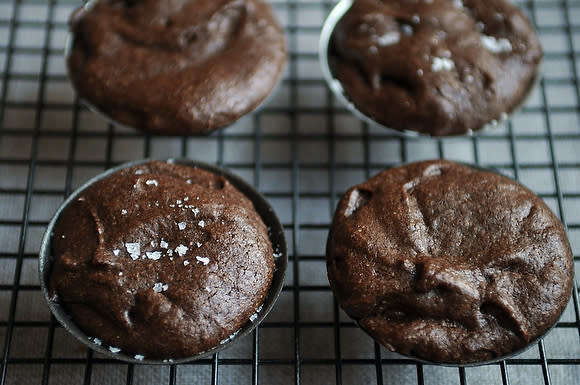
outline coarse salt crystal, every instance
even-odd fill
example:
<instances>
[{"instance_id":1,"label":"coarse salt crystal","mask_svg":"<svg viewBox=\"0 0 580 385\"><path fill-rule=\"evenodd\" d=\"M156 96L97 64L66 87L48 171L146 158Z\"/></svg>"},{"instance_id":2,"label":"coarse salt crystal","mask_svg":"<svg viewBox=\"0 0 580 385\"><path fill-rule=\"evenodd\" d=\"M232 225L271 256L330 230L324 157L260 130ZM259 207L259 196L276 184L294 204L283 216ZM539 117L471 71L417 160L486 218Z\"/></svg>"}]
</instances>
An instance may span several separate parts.
<instances>
[{"instance_id":1,"label":"coarse salt crystal","mask_svg":"<svg viewBox=\"0 0 580 385\"><path fill-rule=\"evenodd\" d=\"M431 68L434 72L445 70L449 71L453 69L455 66L454 62L450 59L449 58L445 58L433 57Z\"/></svg>"},{"instance_id":2,"label":"coarse salt crystal","mask_svg":"<svg viewBox=\"0 0 580 385\"><path fill-rule=\"evenodd\" d=\"M158 260L160 259L162 255L161 251L156 251L152 252L146 252L147 259L148 258L152 260Z\"/></svg>"},{"instance_id":3,"label":"coarse salt crystal","mask_svg":"<svg viewBox=\"0 0 580 385\"><path fill-rule=\"evenodd\" d=\"M481 39L482 44L485 48L493 53L497 53L510 52L512 51L512 45L508 39L502 38L496 39L496 37L483 35Z\"/></svg>"},{"instance_id":4,"label":"coarse salt crystal","mask_svg":"<svg viewBox=\"0 0 580 385\"><path fill-rule=\"evenodd\" d=\"M196 256L196 260L204 265L208 265L210 261L209 258L209 257Z\"/></svg>"},{"instance_id":5,"label":"coarse salt crystal","mask_svg":"<svg viewBox=\"0 0 580 385\"><path fill-rule=\"evenodd\" d=\"M113 353L118 353L122 350L120 348L109 346L109 351Z\"/></svg>"},{"instance_id":6,"label":"coarse salt crystal","mask_svg":"<svg viewBox=\"0 0 580 385\"><path fill-rule=\"evenodd\" d=\"M130 256L133 260L137 260L139 258L140 252L140 244L138 243L125 243L125 247Z\"/></svg>"},{"instance_id":7,"label":"coarse salt crystal","mask_svg":"<svg viewBox=\"0 0 580 385\"><path fill-rule=\"evenodd\" d=\"M159 293L164 291L168 290L168 284L164 284L160 282L154 284L153 289L154 291Z\"/></svg>"},{"instance_id":8,"label":"coarse salt crystal","mask_svg":"<svg viewBox=\"0 0 580 385\"><path fill-rule=\"evenodd\" d=\"M377 43L381 46L387 46L396 44L400 42L400 33L397 31L393 31L385 34L377 38Z\"/></svg>"},{"instance_id":9,"label":"coarse salt crystal","mask_svg":"<svg viewBox=\"0 0 580 385\"><path fill-rule=\"evenodd\" d=\"M115 256L119 256L120 252L120 251L119 249L115 249L114 251L113 249L113 253Z\"/></svg>"},{"instance_id":10,"label":"coarse salt crystal","mask_svg":"<svg viewBox=\"0 0 580 385\"><path fill-rule=\"evenodd\" d=\"M183 263L184 266L187 266L191 263L187 260L184 260Z\"/></svg>"},{"instance_id":11,"label":"coarse salt crystal","mask_svg":"<svg viewBox=\"0 0 580 385\"><path fill-rule=\"evenodd\" d=\"M144 170L139 169L135 171L135 175L142 175L144 172Z\"/></svg>"},{"instance_id":12,"label":"coarse salt crystal","mask_svg":"<svg viewBox=\"0 0 580 385\"><path fill-rule=\"evenodd\" d=\"M178 224L179 230L184 230L186 228L187 224L186 222L181 222L179 223Z\"/></svg>"},{"instance_id":13,"label":"coarse salt crystal","mask_svg":"<svg viewBox=\"0 0 580 385\"><path fill-rule=\"evenodd\" d=\"M255 313L251 315L249 319L250 319L251 322L253 322L258 318L258 314L256 313Z\"/></svg>"},{"instance_id":14,"label":"coarse salt crystal","mask_svg":"<svg viewBox=\"0 0 580 385\"><path fill-rule=\"evenodd\" d=\"M137 360L144 360L145 356L144 358L144 355L138 354L133 357Z\"/></svg>"},{"instance_id":15,"label":"coarse salt crystal","mask_svg":"<svg viewBox=\"0 0 580 385\"><path fill-rule=\"evenodd\" d=\"M202 243L198 242L196 244L198 248L202 246Z\"/></svg>"},{"instance_id":16,"label":"coarse salt crystal","mask_svg":"<svg viewBox=\"0 0 580 385\"><path fill-rule=\"evenodd\" d=\"M184 256L189 249L188 247L182 244L181 244L175 248L175 252L177 252L179 256Z\"/></svg>"},{"instance_id":17,"label":"coarse salt crystal","mask_svg":"<svg viewBox=\"0 0 580 385\"><path fill-rule=\"evenodd\" d=\"M413 27L407 24L402 24L401 27L401 31L402 31L404 35L409 36L413 35Z\"/></svg>"},{"instance_id":18,"label":"coarse salt crystal","mask_svg":"<svg viewBox=\"0 0 580 385\"><path fill-rule=\"evenodd\" d=\"M98 338L94 337L96 338L93 338L93 342L97 345L100 345L98 346L102 345L102 341Z\"/></svg>"},{"instance_id":19,"label":"coarse salt crystal","mask_svg":"<svg viewBox=\"0 0 580 385\"><path fill-rule=\"evenodd\" d=\"M125 209L122 209L121 212L122 215L125 215L129 212Z\"/></svg>"},{"instance_id":20,"label":"coarse salt crystal","mask_svg":"<svg viewBox=\"0 0 580 385\"><path fill-rule=\"evenodd\" d=\"M160 243L160 247L166 249L167 249L169 245L165 240L161 239Z\"/></svg>"},{"instance_id":21,"label":"coarse salt crystal","mask_svg":"<svg viewBox=\"0 0 580 385\"><path fill-rule=\"evenodd\" d=\"M199 213L201 211L197 208L193 208L192 211L196 217Z\"/></svg>"},{"instance_id":22,"label":"coarse salt crystal","mask_svg":"<svg viewBox=\"0 0 580 385\"><path fill-rule=\"evenodd\" d=\"M147 180L146 183L147 185L151 185L158 186L159 184L157 180L153 179L149 180Z\"/></svg>"},{"instance_id":23,"label":"coarse salt crystal","mask_svg":"<svg viewBox=\"0 0 580 385\"><path fill-rule=\"evenodd\" d=\"M205 226L205 222L204 220L200 220L198 224L200 227L204 228Z\"/></svg>"}]
</instances>

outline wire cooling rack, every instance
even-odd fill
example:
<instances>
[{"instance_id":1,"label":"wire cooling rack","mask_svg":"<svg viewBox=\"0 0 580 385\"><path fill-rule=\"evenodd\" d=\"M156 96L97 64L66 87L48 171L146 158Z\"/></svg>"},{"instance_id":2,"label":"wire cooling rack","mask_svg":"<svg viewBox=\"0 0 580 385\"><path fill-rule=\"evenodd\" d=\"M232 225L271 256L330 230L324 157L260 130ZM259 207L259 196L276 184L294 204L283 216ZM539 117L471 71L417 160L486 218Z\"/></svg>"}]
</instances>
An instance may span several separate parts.
<instances>
[{"instance_id":1,"label":"wire cooling rack","mask_svg":"<svg viewBox=\"0 0 580 385\"><path fill-rule=\"evenodd\" d=\"M565 222L574 254L576 270L580 272L580 0L539 0L518 2L535 24L546 53L539 85L521 111L505 122L477 136L446 139L402 138L363 124L335 102L322 79L316 50L321 24L335 2L305 0L271 1L287 33L290 55L283 82L268 106L228 128L206 137L192 138L154 137L110 125L78 103L66 77L63 55L68 16L81 0L0 0L0 384L415 384L580 384L580 314L577 283L570 303L556 328L541 342L524 353L498 364L462 369L423 365L384 350L359 330L337 306L326 279L324 248L328 227L337 200L346 189L382 169L415 160L443 157L496 168L519 180L541 196ZM37 270L37 254L41 236L53 212L70 192L89 178L118 163L149 157L161 158L188 157L225 167L256 186L273 205L285 227L290 259L285 288L274 311L253 334L216 356L189 364L158 366L135 365L109 360L77 343L51 318L40 292Z\"/></svg>"}]
</instances>

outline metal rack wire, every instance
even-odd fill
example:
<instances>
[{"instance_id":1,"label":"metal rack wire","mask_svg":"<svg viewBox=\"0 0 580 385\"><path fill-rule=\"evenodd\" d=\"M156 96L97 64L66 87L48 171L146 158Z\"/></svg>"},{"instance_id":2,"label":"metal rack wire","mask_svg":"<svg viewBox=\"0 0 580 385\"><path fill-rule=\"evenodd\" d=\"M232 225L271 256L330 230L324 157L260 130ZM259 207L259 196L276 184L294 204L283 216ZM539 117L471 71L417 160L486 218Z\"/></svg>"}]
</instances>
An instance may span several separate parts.
<instances>
[{"instance_id":1,"label":"metal rack wire","mask_svg":"<svg viewBox=\"0 0 580 385\"><path fill-rule=\"evenodd\" d=\"M80 3L75 0L0 0L0 384L126 384L149 383L190 384L524 384L580 384L580 315L578 284L564 316L548 337L527 352L496 365L461 369L422 365L384 350L360 331L336 305L326 279L324 251L327 230L336 201L349 185L356 184L383 168L418 159L444 157L497 168L521 181L541 196L565 222L573 250L577 272L580 265L580 0L531 0L518 2L535 24L546 52L539 86L525 106L509 120L477 136L448 139L406 138L392 135L361 123L335 102L320 73L316 48L321 25L335 1L277 0L271 2L287 32L290 56L283 83L271 102L260 111L211 136L196 138L158 138L110 125L80 105L67 80L62 55L69 13ZM63 198L90 177L120 162L148 157L176 157L189 157L228 168L256 186L274 206L286 230L290 261L286 284L276 309L252 335L219 355L185 365L147 366L110 361L80 346L51 318L41 296L36 269L38 244L50 217Z\"/></svg>"}]
</instances>

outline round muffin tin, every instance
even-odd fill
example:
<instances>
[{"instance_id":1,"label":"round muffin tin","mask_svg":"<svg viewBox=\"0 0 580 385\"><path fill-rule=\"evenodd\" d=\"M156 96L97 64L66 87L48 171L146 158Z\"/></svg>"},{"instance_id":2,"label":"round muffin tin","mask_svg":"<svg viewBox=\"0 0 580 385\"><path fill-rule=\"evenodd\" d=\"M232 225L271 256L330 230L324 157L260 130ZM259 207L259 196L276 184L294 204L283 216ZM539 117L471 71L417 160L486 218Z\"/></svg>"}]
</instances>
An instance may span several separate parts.
<instances>
[{"instance_id":1,"label":"round muffin tin","mask_svg":"<svg viewBox=\"0 0 580 385\"><path fill-rule=\"evenodd\" d=\"M157 136L207 136L232 125L243 118L260 111L272 101L279 91L282 81L283 74L285 69L288 54L286 51L286 61L283 63L277 80L270 92L252 109L245 114L240 116L226 125L202 132L197 132L181 134L169 133L153 133L138 127L132 126L121 122L97 106L77 92L74 82L70 81L71 85L77 94L81 103L87 107L92 112L98 115L108 123L127 130L135 130L147 134ZM68 79L72 79L71 74L71 70L68 64L67 64L74 45L74 34L69 30L65 36L64 53L64 58ZM88 0L86 4L82 7L85 11L89 11L99 0Z\"/></svg>"},{"instance_id":2,"label":"round muffin tin","mask_svg":"<svg viewBox=\"0 0 580 385\"><path fill-rule=\"evenodd\" d=\"M329 53L330 43L335 28L337 24L353 4L355 0L340 0L328 15L322 27L318 47L319 60L322 74L328 86L340 103L361 120L373 127L377 127L387 131L388 133L408 137L431 137L431 135L410 130L399 130L384 125L378 122L358 109L355 105L349 98L344 89L340 81L333 74L329 62ZM510 116L518 112L527 101L538 85L541 63L522 101L511 110L511 112L502 114L500 120L493 120L476 130L469 130L465 135L454 135L457 136L469 136L476 135L488 129L496 126L501 122L508 120Z\"/></svg>"},{"instance_id":3,"label":"round muffin tin","mask_svg":"<svg viewBox=\"0 0 580 385\"><path fill-rule=\"evenodd\" d=\"M174 163L208 171L224 177L250 200L268 229L274 252L275 266L273 278L265 300L257 312L252 315L246 324L216 346L193 356L176 359L150 359L128 354L100 343L86 334L77 326L64 308L59 304L51 300L49 294L48 283L54 258L52 251L52 244L53 230L63 210L70 204L87 188L93 184L124 168L135 166L149 162L151 159L129 162L110 169L92 178L72 193L60 206L49 223L42 239L39 254L39 272L41 290L53 315L67 331L88 347L110 358L132 363L155 364L178 364L200 359L216 353L230 346L240 339L252 332L265 318L274 306L283 287L288 260L284 230L272 207L259 192L238 176L221 168L197 161L181 158L165 160L169 163Z\"/></svg>"}]
</instances>

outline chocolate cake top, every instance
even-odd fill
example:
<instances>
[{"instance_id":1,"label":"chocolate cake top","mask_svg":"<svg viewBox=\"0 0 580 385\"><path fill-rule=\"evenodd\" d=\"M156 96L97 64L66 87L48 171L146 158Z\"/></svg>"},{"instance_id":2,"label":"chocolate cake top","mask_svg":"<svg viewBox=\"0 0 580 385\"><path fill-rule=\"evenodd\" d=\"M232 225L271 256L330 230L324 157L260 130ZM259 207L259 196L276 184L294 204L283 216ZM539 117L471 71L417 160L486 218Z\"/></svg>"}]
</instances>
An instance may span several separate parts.
<instances>
[{"instance_id":1,"label":"chocolate cake top","mask_svg":"<svg viewBox=\"0 0 580 385\"><path fill-rule=\"evenodd\" d=\"M421 162L386 170L367 181L351 188L339 202L330 231L327 247L328 276L333 290L341 306L367 331L389 349L429 361L445 363L464 363L479 362L503 356L524 347L547 331L556 321L568 302L573 280L572 255L563 225L540 198L513 180L490 172L442 160Z\"/></svg>"},{"instance_id":2,"label":"chocolate cake top","mask_svg":"<svg viewBox=\"0 0 580 385\"><path fill-rule=\"evenodd\" d=\"M521 103L534 81L542 54L540 43L532 26L521 10L504 0L356 0L337 24L332 35L328 54L332 73L341 83L347 98L351 100L359 111L381 124L401 131L408 130L436 136L464 134L480 128L493 120L499 120Z\"/></svg>"},{"instance_id":3,"label":"chocolate cake top","mask_svg":"<svg viewBox=\"0 0 580 385\"><path fill-rule=\"evenodd\" d=\"M226 340L250 319L266 298L274 270L273 250L266 226L250 201L225 178L211 172L187 166L154 161L120 170L91 185L63 210L54 228L52 244L54 261L49 281L51 299L61 304L85 333L114 349L152 359L184 358L207 350Z\"/></svg>"},{"instance_id":4,"label":"chocolate cake top","mask_svg":"<svg viewBox=\"0 0 580 385\"><path fill-rule=\"evenodd\" d=\"M270 93L280 78L286 59L286 47L284 34L268 5L258 0L185 0L163 1L97 0L73 13L70 21L73 43L68 59L69 74L74 85L81 97L118 122L156 134L177 135L205 133L233 122L258 106Z\"/></svg>"}]
</instances>

